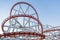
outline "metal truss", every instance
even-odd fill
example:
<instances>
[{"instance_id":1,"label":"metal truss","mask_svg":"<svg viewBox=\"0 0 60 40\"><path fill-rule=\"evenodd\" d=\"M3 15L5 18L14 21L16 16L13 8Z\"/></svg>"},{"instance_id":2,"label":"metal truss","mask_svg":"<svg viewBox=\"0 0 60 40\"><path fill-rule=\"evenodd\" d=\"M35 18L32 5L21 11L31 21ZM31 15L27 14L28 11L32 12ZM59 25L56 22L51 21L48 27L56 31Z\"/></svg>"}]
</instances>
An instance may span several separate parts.
<instances>
[{"instance_id":1,"label":"metal truss","mask_svg":"<svg viewBox=\"0 0 60 40\"><path fill-rule=\"evenodd\" d=\"M10 11L10 16L5 19L2 23L1 25L3 33L4 34L0 34L0 39L3 40L60 40L60 26L56 26L56 27L48 25L42 25L42 23L40 22L38 14L35 8L30 4L26 2L17 2L17 3L13 5Z\"/></svg>"}]
</instances>

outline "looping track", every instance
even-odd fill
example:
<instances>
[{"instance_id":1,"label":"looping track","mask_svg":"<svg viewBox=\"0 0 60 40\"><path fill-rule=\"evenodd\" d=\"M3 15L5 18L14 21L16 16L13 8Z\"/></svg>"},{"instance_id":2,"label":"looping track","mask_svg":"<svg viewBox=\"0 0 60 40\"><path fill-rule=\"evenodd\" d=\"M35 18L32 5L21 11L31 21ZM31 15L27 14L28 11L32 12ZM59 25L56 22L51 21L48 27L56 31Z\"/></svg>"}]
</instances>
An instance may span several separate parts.
<instances>
[{"instance_id":1,"label":"looping track","mask_svg":"<svg viewBox=\"0 0 60 40\"><path fill-rule=\"evenodd\" d=\"M42 30L41 31L41 33L29 32L17 32L5 33L0 36L3 37L3 36L6 37L12 37L10 36L16 37L16 35L20 35L18 36L23 35L28 35L32 36L30 35L34 36L38 36L42 38L45 38L45 35L42 34ZM13 18L20 17L27 17L37 21L39 25L40 27L41 25L41 30L42 28L41 23L40 24L39 20L30 15L22 14L18 15L14 15L7 18L2 22L2 31L4 32L5 31L4 28L4 24L9 20Z\"/></svg>"},{"instance_id":2,"label":"looping track","mask_svg":"<svg viewBox=\"0 0 60 40\"><path fill-rule=\"evenodd\" d=\"M12 38L13 37L13 38L21 38L25 40L44 40L45 39L45 40L59 40L59 38L60 36L59 35L60 35L59 31L60 31L60 27L53 27L51 26L51 28L49 28L49 26L46 26L46 28L44 28L44 26L42 25L42 23L39 21L39 17L37 12L36 9L30 4L26 2L17 2L16 4L13 5L10 12L10 16L8 17L2 23L1 27L2 27L3 34L0 34L0 38ZM47 29L48 27L49 29ZM8 39L5 39L8 40ZM25 6L27 6L25 7ZM44 30L44 29L46 29ZM52 36L50 37L50 36ZM9 39L9 40L11 40ZM19 39L19 40L21 40ZM22 6L23 6L23 7ZM27 8L26 7L27 7ZM26 8L26 9L25 9ZM25 10L25 11L24 10ZM19 29L19 30L18 30ZM4 40L4 39L3 39ZM13 39L12 39L13 40Z\"/></svg>"}]
</instances>

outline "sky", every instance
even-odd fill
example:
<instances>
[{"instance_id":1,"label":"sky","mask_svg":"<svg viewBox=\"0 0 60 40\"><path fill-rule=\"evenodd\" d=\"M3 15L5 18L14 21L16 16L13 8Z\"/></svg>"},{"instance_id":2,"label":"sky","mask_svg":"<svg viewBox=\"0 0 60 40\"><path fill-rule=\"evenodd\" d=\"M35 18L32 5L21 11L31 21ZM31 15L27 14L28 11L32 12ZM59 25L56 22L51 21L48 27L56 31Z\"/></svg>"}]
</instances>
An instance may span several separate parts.
<instances>
[{"instance_id":1,"label":"sky","mask_svg":"<svg viewBox=\"0 0 60 40\"><path fill-rule=\"evenodd\" d=\"M60 24L60 0L0 0L0 33L2 33L1 25L3 21L3 20L9 16L10 10L13 5L18 2L27 2L34 6L34 7L37 11L39 16L39 19L43 25L49 24L50 25L55 26L59 26Z\"/></svg>"}]
</instances>

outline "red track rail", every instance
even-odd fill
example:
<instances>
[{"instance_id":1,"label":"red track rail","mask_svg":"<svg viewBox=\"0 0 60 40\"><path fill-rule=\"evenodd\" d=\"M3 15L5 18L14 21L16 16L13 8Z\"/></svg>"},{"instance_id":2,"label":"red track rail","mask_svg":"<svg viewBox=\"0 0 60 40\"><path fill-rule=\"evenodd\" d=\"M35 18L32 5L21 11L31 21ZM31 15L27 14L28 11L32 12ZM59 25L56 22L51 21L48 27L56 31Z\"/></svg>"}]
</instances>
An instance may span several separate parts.
<instances>
[{"instance_id":1,"label":"red track rail","mask_svg":"<svg viewBox=\"0 0 60 40\"><path fill-rule=\"evenodd\" d=\"M3 28L4 28L4 24L9 20L16 17L26 17L36 20L41 28L41 34L43 34L43 27L40 21L34 17L30 15L21 14L19 15L14 15L10 17L7 18L3 21L1 26L2 26L2 30L4 33L4 29Z\"/></svg>"},{"instance_id":2,"label":"red track rail","mask_svg":"<svg viewBox=\"0 0 60 40\"><path fill-rule=\"evenodd\" d=\"M0 38L3 37L16 37L16 35L20 36L24 35L25 36L26 35L31 36L31 35L35 36L39 36L40 37L45 38L45 35L40 34L33 32L10 32L12 33L8 33L0 34Z\"/></svg>"},{"instance_id":3,"label":"red track rail","mask_svg":"<svg viewBox=\"0 0 60 40\"><path fill-rule=\"evenodd\" d=\"M15 3L12 7L10 12L10 16L12 16L12 11L14 7L20 4L25 4L31 7L31 9L32 7L35 12L37 16L37 19L39 19L38 14L35 8L30 4L26 2L19 2Z\"/></svg>"},{"instance_id":4,"label":"red track rail","mask_svg":"<svg viewBox=\"0 0 60 40\"><path fill-rule=\"evenodd\" d=\"M19 15L14 15L9 17L4 20L1 26L2 26L2 30L4 33L4 24L9 20L16 17L27 17L37 21L40 27L41 27L41 31L40 32L42 33L37 34L39 33L31 32L15 32L9 33L5 33L1 35L0 36L1 37L12 37L10 36L16 37L16 35L31 35L36 36L40 36L41 40L46 37L45 36L44 34L43 36L43 29L42 25L39 20L30 15L21 14Z\"/></svg>"}]
</instances>

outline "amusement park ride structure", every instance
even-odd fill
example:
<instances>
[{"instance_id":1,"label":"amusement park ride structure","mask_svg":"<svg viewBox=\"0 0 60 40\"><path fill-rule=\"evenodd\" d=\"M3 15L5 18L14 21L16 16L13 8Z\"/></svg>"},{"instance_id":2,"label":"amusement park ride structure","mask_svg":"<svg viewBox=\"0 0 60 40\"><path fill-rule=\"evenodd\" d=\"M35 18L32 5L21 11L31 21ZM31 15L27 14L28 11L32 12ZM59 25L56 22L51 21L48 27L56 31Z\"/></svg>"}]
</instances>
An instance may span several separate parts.
<instances>
[{"instance_id":1,"label":"amusement park ride structure","mask_svg":"<svg viewBox=\"0 0 60 40\"><path fill-rule=\"evenodd\" d=\"M17 2L17 3L13 5L10 12L10 16L5 19L2 23L1 27L2 27L3 34L0 34L0 39L3 40L59 40L60 39L60 35L59 30L60 32L59 26L55 27L48 25L47 26L43 25L42 24L39 20L39 17L37 12L34 7L30 4L26 2Z\"/></svg>"}]
</instances>

